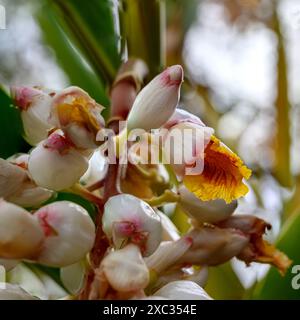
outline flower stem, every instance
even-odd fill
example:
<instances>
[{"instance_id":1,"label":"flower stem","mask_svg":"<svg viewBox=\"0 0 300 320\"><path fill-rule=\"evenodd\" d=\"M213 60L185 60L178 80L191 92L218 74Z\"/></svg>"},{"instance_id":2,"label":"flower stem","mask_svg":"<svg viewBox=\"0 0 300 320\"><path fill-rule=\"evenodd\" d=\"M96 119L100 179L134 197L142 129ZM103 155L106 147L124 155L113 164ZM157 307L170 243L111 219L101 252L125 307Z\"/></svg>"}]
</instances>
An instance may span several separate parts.
<instances>
[{"instance_id":1,"label":"flower stem","mask_svg":"<svg viewBox=\"0 0 300 320\"><path fill-rule=\"evenodd\" d=\"M180 196L172 191L170 190L165 190L164 193L157 197L154 197L150 199L144 199L145 202L152 206L159 206L165 204L163 203L177 202L180 200Z\"/></svg>"}]
</instances>

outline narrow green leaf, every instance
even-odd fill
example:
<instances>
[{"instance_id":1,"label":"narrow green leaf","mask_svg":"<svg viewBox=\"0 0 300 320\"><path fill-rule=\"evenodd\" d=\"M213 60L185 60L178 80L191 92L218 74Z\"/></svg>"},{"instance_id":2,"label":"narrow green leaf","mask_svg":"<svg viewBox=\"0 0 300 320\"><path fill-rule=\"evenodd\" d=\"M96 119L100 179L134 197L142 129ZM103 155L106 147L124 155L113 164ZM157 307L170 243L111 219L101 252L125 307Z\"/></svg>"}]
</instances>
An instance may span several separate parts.
<instances>
[{"instance_id":1,"label":"narrow green leaf","mask_svg":"<svg viewBox=\"0 0 300 320\"><path fill-rule=\"evenodd\" d=\"M78 51L71 43L64 31L59 25L51 7L44 4L37 13L36 16L42 31L44 41L54 50L58 64L62 67L69 79L72 85L76 85L87 91L96 101L107 107L109 105L109 101L105 89L103 82L94 72Z\"/></svg>"},{"instance_id":2,"label":"narrow green leaf","mask_svg":"<svg viewBox=\"0 0 300 320\"><path fill-rule=\"evenodd\" d=\"M55 0L49 2L60 16L59 23L71 38L84 55L96 72L104 78L109 85L114 78L121 61L118 49L118 43L119 39L117 35L114 21L113 8L113 1L107 0L91 0L83 2L82 0Z\"/></svg>"}]
</instances>

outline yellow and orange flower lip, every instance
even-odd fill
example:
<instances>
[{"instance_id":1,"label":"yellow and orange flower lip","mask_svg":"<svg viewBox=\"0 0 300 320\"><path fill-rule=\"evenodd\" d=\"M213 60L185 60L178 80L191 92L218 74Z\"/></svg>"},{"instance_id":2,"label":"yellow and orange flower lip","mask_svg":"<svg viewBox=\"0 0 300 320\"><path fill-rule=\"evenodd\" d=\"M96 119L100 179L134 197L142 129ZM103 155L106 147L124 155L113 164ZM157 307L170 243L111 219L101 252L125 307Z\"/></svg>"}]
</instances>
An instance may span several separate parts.
<instances>
[{"instance_id":1,"label":"yellow and orange flower lip","mask_svg":"<svg viewBox=\"0 0 300 320\"><path fill-rule=\"evenodd\" d=\"M204 151L204 167L203 172L199 175L185 175L183 181L185 186L199 198L203 201L207 201L217 199L224 199L227 204L234 200L246 195L249 190L243 180L248 179L251 175L251 170L246 167L241 159L218 139L214 136L212 136L210 141Z\"/></svg>"}]
</instances>

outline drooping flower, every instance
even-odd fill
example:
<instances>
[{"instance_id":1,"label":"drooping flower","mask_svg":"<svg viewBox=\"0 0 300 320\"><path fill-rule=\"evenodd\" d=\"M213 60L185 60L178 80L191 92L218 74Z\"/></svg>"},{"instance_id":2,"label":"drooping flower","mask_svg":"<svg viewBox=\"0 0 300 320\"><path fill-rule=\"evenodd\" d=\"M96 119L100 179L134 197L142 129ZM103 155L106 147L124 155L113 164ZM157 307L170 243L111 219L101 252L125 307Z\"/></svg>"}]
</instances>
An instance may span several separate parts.
<instances>
[{"instance_id":1,"label":"drooping flower","mask_svg":"<svg viewBox=\"0 0 300 320\"><path fill-rule=\"evenodd\" d=\"M111 197L106 203L102 220L103 226L103 230L109 239L111 239L116 248L121 248L127 243L133 243L138 245L145 256L150 255L157 247L161 241L162 231L160 219L153 209L145 202L134 196L127 194L122 194Z\"/></svg>"},{"instance_id":2,"label":"drooping flower","mask_svg":"<svg viewBox=\"0 0 300 320\"><path fill-rule=\"evenodd\" d=\"M71 187L75 184L86 171L88 168L88 160L78 151L77 151L72 143L61 131L56 131L43 141L31 152L28 165L29 172L32 178L38 186L57 191Z\"/></svg>"},{"instance_id":3,"label":"drooping flower","mask_svg":"<svg viewBox=\"0 0 300 320\"><path fill-rule=\"evenodd\" d=\"M164 152L178 177L182 180L187 189L194 193L197 197L203 201L222 199L228 203L244 195L248 192L248 187L244 184L244 179L248 179L252 172L243 164L242 160L218 139L213 134L214 132L212 128L206 127L198 117L184 110L176 109L172 117L164 124L163 128L170 130L165 138L164 147ZM174 139L175 147L170 146L170 141Z\"/></svg>"},{"instance_id":4,"label":"drooping flower","mask_svg":"<svg viewBox=\"0 0 300 320\"><path fill-rule=\"evenodd\" d=\"M172 115L178 103L180 95L180 88L183 81L183 68L179 65L175 65L168 68L156 77L147 85L142 89L136 98L127 119L128 123L128 131L136 128L141 129L148 130L161 127Z\"/></svg>"},{"instance_id":5,"label":"drooping flower","mask_svg":"<svg viewBox=\"0 0 300 320\"><path fill-rule=\"evenodd\" d=\"M199 224L204 223L215 223L221 221L230 217L233 213L237 207L237 201L235 200L230 203L231 204L226 204L224 200L220 199L209 201L204 202L197 197L184 186L182 185L179 189L180 199L179 204L186 214L193 219L193 223Z\"/></svg>"},{"instance_id":6,"label":"drooping flower","mask_svg":"<svg viewBox=\"0 0 300 320\"><path fill-rule=\"evenodd\" d=\"M192 245L186 252L177 262L179 264L202 265L212 266L221 264L229 260L240 253L245 248L249 242L248 237L239 231L234 229L224 229L208 226L203 226L205 227L192 229L186 236L192 239Z\"/></svg>"},{"instance_id":7,"label":"drooping flower","mask_svg":"<svg viewBox=\"0 0 300 320\"><path fill-rule=\"evenodd\" d=\"M66 201L58 201L43 207L34 213L34 218L35 216L44 233L45 239L42 247L37 259L38 262L50 266L61 267L73 264L83 258L91 249L93 245L95 237L95 226L87 211L82 207L74 203Z\"/></svg>"},{"instance_id":8,"label":"drooping flower","mask_svg":"<svg viewBox=\"0 0 300 320\"><path fill-rule=\"evenodd\" d=\"M96 137L99 130L104 127L104 120L101 114L103 107L97 103L83 90L77 87L70 87L61 91L54 97L52 106L51 117L51 122L55 127L63 130L65 134L77 148L86 149L93 149L97 147Z\"/></svg>"},{"instance_id":9,"label":"drooping flower","mask_svg":"<svg viewBox=\"0 0 300 320\"><path fill-rule=\"evenodd\" d=\"M245 234L249 239L249 243L240 253L237 257L242 260L249 264L254 261L255 262L266 263L271 264L278 268L281 274L285 274L286 270L288 269L292 262L284 253L279 250L273 245L264 240L263 236L266 231L271 228L271 225L259 218L255 216L247 215L235 215L226 220L219 223L218 226L222 228L232 228L241 232Z\"/></svg>"},{"instance_id":10,"label":"drooping flower","mask_svg":"<svg viewBox=\"0 0 300 320\"><path fill-rule=\"evenodd\" d=\"M44 236L42 230L34 217L26 210L18 206L0 199L0 257L10 259L30 259L34 258L38 255L44 240Z\"/></svg>"},{"instance_id":11,"label":"drooping flower","mask_svg":"<svg viewBox=\"0 0 300 320\"><path fill-rule=\"evenodd\" d=\"M37 87L19 87L11 87L11 95L16 105L21 111L21 116L25 133L25 138L31 145L35 145L46 138L48 134L48 130L50 130L52 126L49 121L51 109L51 105L54 97L56 95L56 91L47 90L43 88Z\"/></svg>"}]
</instances>

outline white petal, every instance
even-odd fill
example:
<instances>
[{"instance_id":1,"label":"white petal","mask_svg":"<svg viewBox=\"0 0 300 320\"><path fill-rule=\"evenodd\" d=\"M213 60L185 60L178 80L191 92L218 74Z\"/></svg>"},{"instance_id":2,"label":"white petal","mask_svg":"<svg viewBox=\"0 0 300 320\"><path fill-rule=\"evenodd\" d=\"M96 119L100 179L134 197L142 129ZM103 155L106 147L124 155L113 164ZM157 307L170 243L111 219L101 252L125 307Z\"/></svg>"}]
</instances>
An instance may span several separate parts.
<instances>
[{"instance_id":1,"label":"white petal","mask_svg":"<svg viewBox=\"0 0 300 320\"><path fill-rule=\"evenodd\" d=\"M212 298L198 285L194 282L192 281L183 280L179 280L181 281L177 281L171 282L160 289L153 295L158 296L159 296L167 298L173 300L212 300Z\"/></svg>"},{"instance_id":2,"label":"white petal","mask_svg":"<svg viewBox=\"0 0 300 320\"><path fill-rule=\"evenodd\" d=\"M0 300L36 300L38 299L34 297L21 288L20 286L7 283L0 283Z\"/></svg>"},{"instance_id":3,"label":"white petal","mask_svg":"<svg viewBox=\"0 0 300 320\"><path fill-rule=\"evenodd\" d=\"M237 201L234 201L227 205L224 200L220 199L209 201L202 201L198 198L184 186L179 187L180 200L179 205L186 213L198 223L203 223L205 222L210 223L214 223L219 222L228 218L231 216L237 207Z\"/></svg>"}]
</instances>

